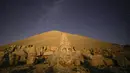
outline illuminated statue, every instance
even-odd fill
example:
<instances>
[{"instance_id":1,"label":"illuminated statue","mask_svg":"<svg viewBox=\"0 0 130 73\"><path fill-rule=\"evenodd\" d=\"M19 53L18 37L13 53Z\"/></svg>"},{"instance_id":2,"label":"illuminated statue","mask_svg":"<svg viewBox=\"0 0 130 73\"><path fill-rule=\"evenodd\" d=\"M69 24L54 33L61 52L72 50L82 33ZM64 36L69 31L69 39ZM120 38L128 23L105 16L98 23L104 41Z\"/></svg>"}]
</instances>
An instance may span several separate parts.
<instances>
[{"instance_id":1,"label":"illuminated statue","mask_svg":"<svg viewBox=\"0 0 130 73\"><path fill-rule=\"evenodd\" d=\"M58 48L54 53L51 57L50 55L49 61L50 59L51 67L52 65L55 69L56 70L59 72L64 73L64 72L67 73L65 72L71 73L73 68L79 66L80 65L80 61L83 61L84 60L80 52L81 51L77 51L73 49L75 48L72 48L69 40L68 39L66 34L64 33L62 33L61 38L60 44Z\"/></svg>"}]
</instances>

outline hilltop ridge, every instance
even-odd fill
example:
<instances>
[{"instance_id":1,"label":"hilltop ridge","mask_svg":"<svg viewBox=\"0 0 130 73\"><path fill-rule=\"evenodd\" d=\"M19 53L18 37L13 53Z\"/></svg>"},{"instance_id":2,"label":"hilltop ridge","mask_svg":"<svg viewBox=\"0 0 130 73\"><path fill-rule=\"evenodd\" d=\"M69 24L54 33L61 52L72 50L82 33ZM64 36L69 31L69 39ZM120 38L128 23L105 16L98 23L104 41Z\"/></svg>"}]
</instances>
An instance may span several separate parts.
<instances>
[{"instance_id":1,"label":"hilltop ridge","mask_svg":"<svg viewBox=\"0 0 130 73\"><path fill-rule=\"evenodd\" d=\"M65 33L67 36L69 40L72 44L72 46L76 46L77 48L81 47L79 48L89 47L87 48L94 47L100 47L98 46L103 47L107 47L112 45L112 43L105 42L95 39L88 37L82 36L77 34L73 34L69 33L56 30L50 30L52 31L48 31L43 33L37 34L33 36L31 36L22 40L19 40L6 45L0 46L0 48L3 48L10 45L25 45L32 44L38 46L44 45L53 46L58 46L60 41L61 35L61 33Z\"/></svg>"}]
</instances>

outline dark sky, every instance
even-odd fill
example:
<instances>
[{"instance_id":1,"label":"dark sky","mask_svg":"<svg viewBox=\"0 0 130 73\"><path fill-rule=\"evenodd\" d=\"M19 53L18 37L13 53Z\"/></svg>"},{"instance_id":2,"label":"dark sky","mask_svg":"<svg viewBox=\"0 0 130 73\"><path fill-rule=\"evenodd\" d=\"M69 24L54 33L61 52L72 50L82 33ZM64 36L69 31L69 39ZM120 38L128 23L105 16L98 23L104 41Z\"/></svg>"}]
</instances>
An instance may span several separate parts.
<instances>
[{"instance_id":1,"label":"dark sky","mask_svg":"<svg viewBox=\"0 0 130 73\"><path fill-rule=\"evenodd\" d=\"M105 41L114 43L123 44L130 44L130 39L127 39L130 37L130 33L128 27L130 27L130 6L129 8L130 3L128 1L124 0L0 0L0 45L6 44L17 40L23 39L36 34L41 33L52 30L58 30L76 34L78 34Z\"/></svg>"}]
</instances>

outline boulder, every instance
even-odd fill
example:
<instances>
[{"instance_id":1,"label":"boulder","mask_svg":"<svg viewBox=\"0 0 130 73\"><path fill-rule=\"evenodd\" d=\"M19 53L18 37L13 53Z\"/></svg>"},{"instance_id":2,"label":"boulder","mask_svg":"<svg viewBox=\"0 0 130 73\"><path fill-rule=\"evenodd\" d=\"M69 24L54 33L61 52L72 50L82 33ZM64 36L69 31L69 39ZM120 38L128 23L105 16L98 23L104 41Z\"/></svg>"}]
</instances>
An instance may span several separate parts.
<instances>
[{"instance_id":1,"label":"boulder","mask_svg":"<svg viewBox=\"0 0 130 73\"><path fill-rule=\"evenodd\" d=\"M89 62L91 66L96 66L94 67L101 66L105 66L104 62L103 61L104 59L102 55L94 55L90 61L91 62Z\"/></svg>"},{"instance_id":2,"label":"boulder","mask_svg":"<svg viewBox=\"0 0 130 73\"><path fill-rule=\"evenodd\" d=\"M3 63L4 59L4 52L2 51L0 51L0 65Z\"/></svg>"},{"instance_id":3,"label":"boulder","mask_svg":"<svg viewBox=\"0 0 130 73\"><path fill-rule=\"evenodd\" d=\"M103 60L106 66L111 66L115 64L113 63L112 59L107 58L103 58L105 59Z\"/></svg>"}]
</instances>

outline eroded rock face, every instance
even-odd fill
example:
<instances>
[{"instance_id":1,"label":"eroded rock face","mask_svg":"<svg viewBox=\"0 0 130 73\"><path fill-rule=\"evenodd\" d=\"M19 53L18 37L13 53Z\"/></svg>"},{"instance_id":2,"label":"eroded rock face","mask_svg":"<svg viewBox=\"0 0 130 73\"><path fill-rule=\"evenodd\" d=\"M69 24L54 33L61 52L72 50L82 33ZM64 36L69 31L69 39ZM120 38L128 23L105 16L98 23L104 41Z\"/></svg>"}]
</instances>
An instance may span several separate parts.
<instances>
[{"instance_id":1,"label":"eroded rock face","mask_svg":"<svg viewBox=\"0 0 130 73\"><path fill-rule=\"evenodd\" d=\"M9 64L12 65L14 65L12 64L16 61L15 60L14 58L15 58L13 54L14 51L16 47L16 45L11 45L11 46L5 49L5 59L8 59L5 61L9 61Z\"/></svg>"}]
</instances>

